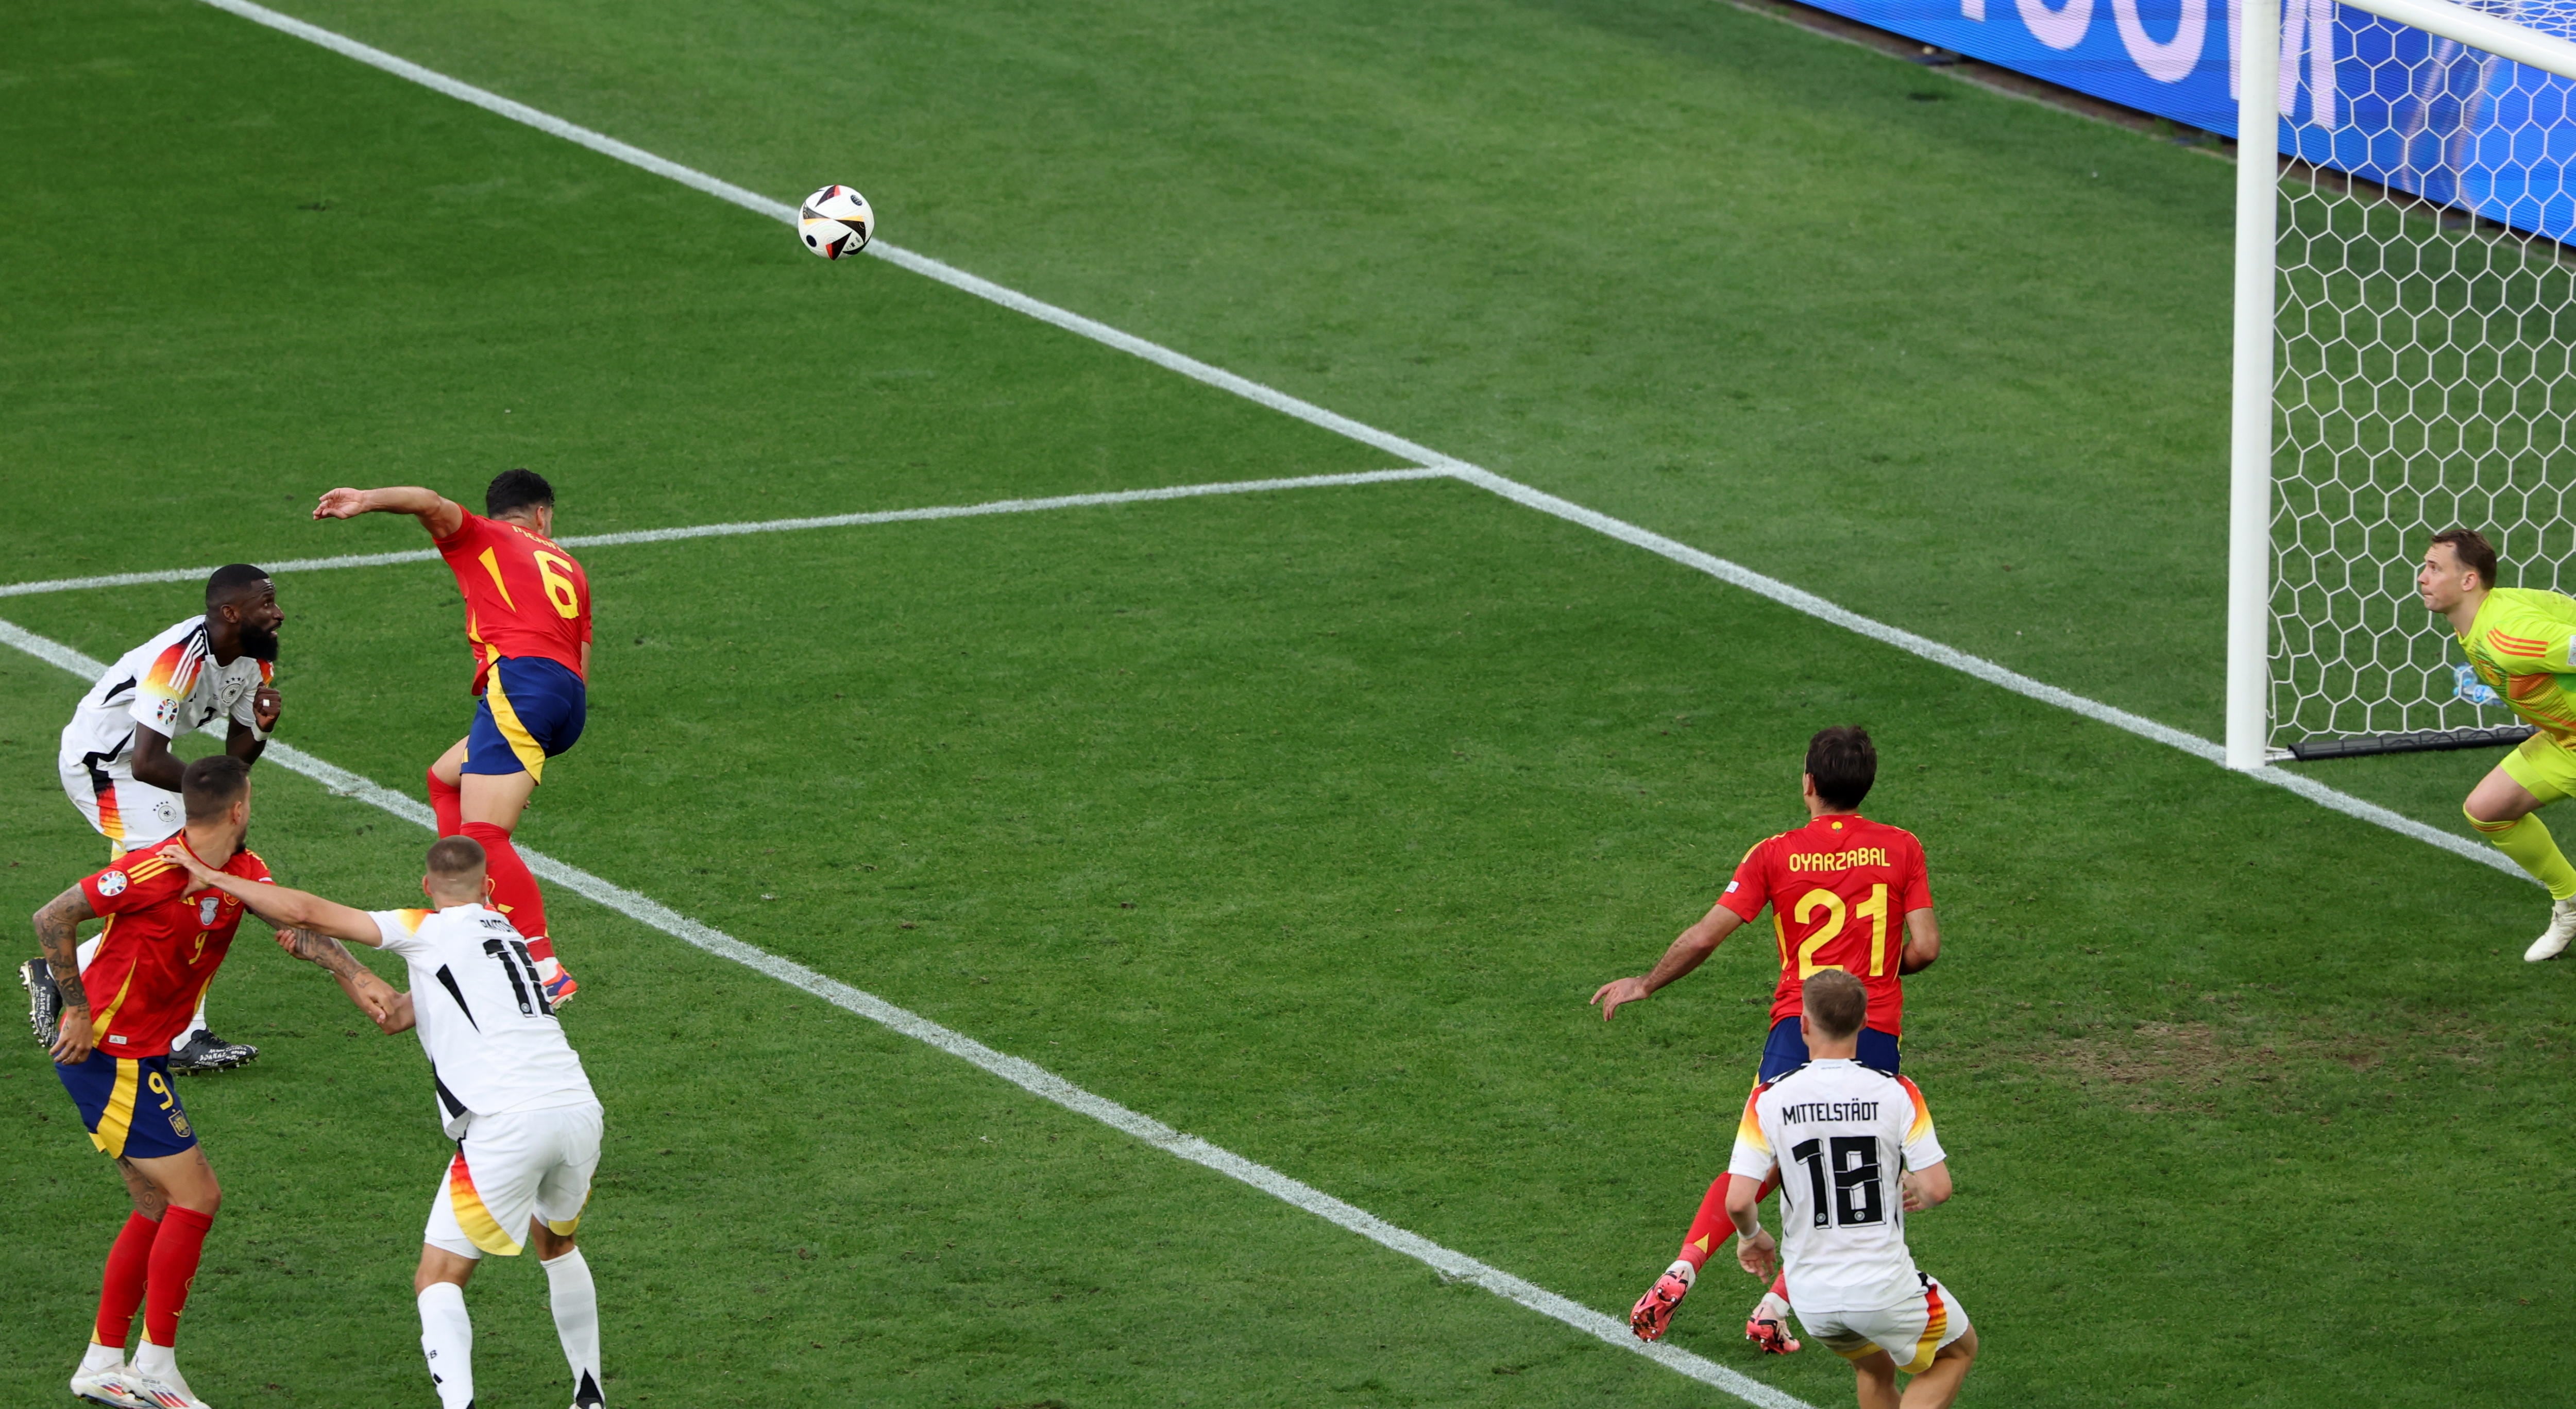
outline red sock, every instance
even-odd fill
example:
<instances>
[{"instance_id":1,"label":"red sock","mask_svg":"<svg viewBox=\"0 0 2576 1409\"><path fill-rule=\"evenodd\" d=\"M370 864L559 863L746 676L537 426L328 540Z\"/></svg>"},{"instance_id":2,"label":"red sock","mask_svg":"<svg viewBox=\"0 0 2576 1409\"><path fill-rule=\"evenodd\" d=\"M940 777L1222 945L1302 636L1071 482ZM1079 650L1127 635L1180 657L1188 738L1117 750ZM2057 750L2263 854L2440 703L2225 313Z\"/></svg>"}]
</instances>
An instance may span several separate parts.
<instances>
[{"instance_id":1,"label":"red sock","mask_svg":"<svg viewBox=\"0 0 2576 1409\"><path fill-rule=\"evenodd\" d=\"M144 1301L150 1256L160 1224L137 1211L131 1213L108 1256L94 1334L95 1344L123 1349L130 1336L133 1316Z\"/></svg>"},{"instance_id":2,"label":"red sock","mask_svg":"<svg viewBox=\"0 0 2576 1409\"><path fill-rule=\"evenodd\" d=\"M426 774L428 795L435 818L437 836L444 837L464 834L461 816L461 786L441 781L434 768Z\"/></svg>"},{"instance_id":3,"label":"red sock","mask_svg":"<svg viewBox=\"0 0 2576 1409\"><path fill-rule=\"evenodd\" d=\"M213 1221L212 1216L173 1204L167 1210L150 1249L145 1314L145 1339L155 1345L174 1348L180 1319L199 1265L204 1243Z\"/></svg>"},{"instance_id":4,"label":"red sock","mask_svg":"<svg viewBox=\"0 0 2576 1409\"><path fill-rule=\"evenodd\" d=\"M1725 1207L1730 1175L1721 1172L1710 1185L1678 1255L1679 1260L1687 1262L1696 1270L1702 1268L1715 1251L1734 1235L1734 1225Z\"/></svg>"},{"instance_id":5,"label":"red sock","mask_svg":"<svg viewBox=\"0 0 2576 1409\"><path fill-rule=\"evenodd\" d=\"M494 884L493 900L496 906L528 942L531 956L541 959L552 957L544 908L537 882L515 849L508 831L495 824L475 822L463 824L463 834L482 844L487 856L487 873Z\"/></svg>"},{"instance_id":6,"label":"red sock","mask_svg":"<svg viewBox=\"0 0 2576 1409\"><path fill-rule=\"evenodd\" d=\"M1770 1289L1770 1293L1786 1303L1787 1299L1784 1267L1782 1272L1776 1276L1775 1280Z\"/></svg>"}]
</instances>

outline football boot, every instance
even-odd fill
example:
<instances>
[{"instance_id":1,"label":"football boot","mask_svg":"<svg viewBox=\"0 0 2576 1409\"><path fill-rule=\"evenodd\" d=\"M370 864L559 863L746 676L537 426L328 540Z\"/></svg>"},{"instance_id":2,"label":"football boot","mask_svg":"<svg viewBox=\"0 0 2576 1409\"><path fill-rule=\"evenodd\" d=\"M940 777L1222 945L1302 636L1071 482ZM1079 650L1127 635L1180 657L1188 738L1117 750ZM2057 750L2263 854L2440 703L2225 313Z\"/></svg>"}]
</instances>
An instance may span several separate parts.
<instances>
[{"instance_id":1,"label":"football boot","mask_svg":"<svg viewBox=\"0 0 2576 1409\"><path fill-rule=\"evenodd\" d=\"M1803 1347L1788 1331L1789 1305L1777 1296L1767 1292L1749 1316L1745 1328L1745 1336L1765 1354L1782 1355L1796 1353Z\"/></svg>"},{"instance_id":2,"label":"football boot","mask_svg":"<svg viewBox=\"0 0 2576 1409\"><path fill-rule=\"evenodd\" d=\"M1668 1330L1673 1314L1695 1282L1695 1270L1686 1262L1676 1261L1633 1306L1629 1320L1632 1331L1639 1340L1651 1342L1660 1339Z\"/></svg>"},{"instance_id":3,"label":"football boot","mask_svg":"<svg viewBox=\"0 0 2576 1409\"><path fill-rule=\"evenodd\" d=\"M258 1049L253 1045L227 1042L213 1034L210 1029L199 1029L168 1054L169 1068L174 1075L191 1075L218 1072L246 1065L257 1057Z\"/></svg>"},{"instance_id":4,"label":"football boot","mask_svg":"<svg viewBox=\"0 0 2576 1409\"><path fill-rule=\"evenodd\" d=\"M2540 962L2556 958L2570 947L2571 942L2576 942L2576 898L2554 902L2548 929L2527 948L2523 957L2528 962Z\"/></svg>"},{"instance_id":5,"label":"football boot","mask_svg":"<svg viewBox=\"0 0 2576 1409\"><path fill-rule=\"evenodd\" d=\"M29 998L29 1020L36 1039L42 1047L50 1050L58 1035L58 1023L62 1005L61 994L45 959L40 956L20 965L19 976Z\"/></svg>"},{"instance_id":6,"label":"football boot","mask_svg":"<svg viewBox=\"0 0 2576 1409\"><path fill-rule=\"evenodd\" d=\"M69 1381L70 1392L76 1397L91 1403L112 1406L116 1409L158 1409L153 1401L145 1398L134 1387L134 1376L129 1366L122 1363L99 1370L78 1372Z\"/></svg>"}]
</instances>

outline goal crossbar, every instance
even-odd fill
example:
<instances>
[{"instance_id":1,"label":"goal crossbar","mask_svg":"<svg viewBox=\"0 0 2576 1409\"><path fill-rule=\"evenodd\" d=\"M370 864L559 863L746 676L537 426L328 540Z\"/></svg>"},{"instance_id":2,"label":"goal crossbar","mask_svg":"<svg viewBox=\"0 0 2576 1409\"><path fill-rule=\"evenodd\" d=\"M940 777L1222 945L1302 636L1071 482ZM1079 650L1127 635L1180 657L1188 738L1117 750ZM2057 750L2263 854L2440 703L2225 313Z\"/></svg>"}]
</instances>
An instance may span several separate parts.
<instances>
[{"instance_id":1,"label":"goal crossbar","mask_svg":"<svg viewBox=\"0 0 2576 1409\"><path fill-rule=\"evenodd\" d=\"M2230 768L2256 770L2281 757L2316 758L2430 747L2470 747L2509 741L2490 729L2405 732L2278 750L2271 748L2271 628L2273 556L2276 267L2281 169L2279 90L2283 23L2281 0L2239 0L2238 163L2230 455L2230 525L2225 757ZM2442 0L2342 0L2348 7L2576 82L2576 42Z\"/></svg>"}]
</instances>

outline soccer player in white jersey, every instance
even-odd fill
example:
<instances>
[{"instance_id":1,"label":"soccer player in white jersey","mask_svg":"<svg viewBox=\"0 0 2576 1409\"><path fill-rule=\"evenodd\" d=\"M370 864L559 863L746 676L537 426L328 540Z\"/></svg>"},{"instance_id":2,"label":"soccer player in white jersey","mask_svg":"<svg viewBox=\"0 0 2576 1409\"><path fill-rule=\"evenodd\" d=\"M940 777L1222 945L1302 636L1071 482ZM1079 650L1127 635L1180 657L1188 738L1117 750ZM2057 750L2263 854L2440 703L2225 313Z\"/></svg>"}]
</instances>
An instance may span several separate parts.
<instances>
[{"instance_id":1,"label":"soccer player in white jersey","mask_svg":"<svg viewBox=\"0 0 2576 1409\"><path fill-rule=\"evenodd\" d=\"M282 711L282 698L272 684L279 626L285 621L266 571L235 563L214 571L206 584L204 613L177 623L121 657L92 686L61 733L58 762L62 784L74 807L109 843L111 861L130 853L148 854L178 833L186 820L180 782L185 761L172 754L172 741L217 719L228 719L227 752L247 764L256 763ZM241 1066L257 1056L256 1047L224 1041L209 1031L202 1002L167 1057L172 1075L200 1074ZM31 1020L40 1041L48 1043L61 1001L40 958L21 966L20 977L30 996ZM102 941L94 937L79 948L78 963L86 970Z\"/></svg>"},{"instance_id":2,"label":"soccer player in white jersey","mask_svg":"<svg viewBox=\"0 0 2576 1409\"><path fill-rule=\"evenodd\" d=\"M1738 1235L1738 1260L1746 1271L1768 1282L1784 1260L1789 1301L1806 1332L1854 1365L1860 1409L1947 1409L1956 1399L1979 1345L1968 1315L1946 1287L1917 1268L1904 1239L1904 1215L1938 1205L1952 1195L1951 1175L1922 1095L1911 1081L1861 1065L1855 1058L1868 1004L1864 984L1841 970L1823 970L1805 980L1801 1023L1810 1061L1756 1088L1747 1104L1734 1147L1726 1208ZM1758 1204L1764 1181L1778 1175L1783 1243L1759 1227ZM1898 1374L1913 1376L1899 1395Z\"/></svg>"},{"instance_id":3,"label":"soccer player in white jersey","mask_svg":"<svg viewBox=\"0 0 2576 1409\"><path fill-rule=\"evenodd\" d=\"M460 1144L434 1196L415 1284L427 1360L443 1409L470 1409L475 1396L471 1359L472 1330L462 1291L483 1255L515 1256L531 1244L549 1278L553 1316L573 1380L575 1409L601 1406L599 1332L594 1281L574 1238L600 1154L603 1111L546 998L527 944L491 903L485 852L472 838L449 835L429 847L423 888L433 908L363 912L310 894L212 871L173 847L164 854L268 920L403 955L410 969L412 1014L429 1061L442 1129Z\"/></svg>"}]
</instances>

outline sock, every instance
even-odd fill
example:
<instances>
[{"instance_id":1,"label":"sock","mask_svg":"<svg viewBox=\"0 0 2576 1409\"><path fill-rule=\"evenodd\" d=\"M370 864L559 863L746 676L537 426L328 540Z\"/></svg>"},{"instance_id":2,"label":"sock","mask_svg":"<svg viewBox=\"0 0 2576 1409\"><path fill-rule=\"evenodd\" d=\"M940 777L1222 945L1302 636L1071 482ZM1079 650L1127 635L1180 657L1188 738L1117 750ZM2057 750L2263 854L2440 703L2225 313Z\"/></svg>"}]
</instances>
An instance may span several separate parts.
<instances>
[{"instance_id":1,"label":"sock","mask_svg":"<svg viewBox=\"0 0 2576 1409\"><path fill-rule=\"evenodd\" d=\"M1713 1253L1734 1235L1734 1227L1725 1207L1730 1175L1721 1173L1711 1184L1689 1229L1676 1260L1689 1264L1694 1271L1702 1268Z\"/></svg>"},{"instance_id":2,"label":"sock","mask_svg":"<svg viewBox=\"0 0 2576 1409\"><path fill-rule=\"evenodd\" d=\"M166 1211L150 1248L145 1303L145 1347L175 1347L180 1318L199 1267L203 1246L213 1221L212 1216L172 1204Z\"/></svg>"},{"instance_id":3,"label":"sock","mask_svg":"<svg viewBox=\"0 0 2576 1409\"><path fill-rule=\"evenodd\" d=\"M571 1372L577 1409L599 1405L602 1401L598 1386L600 1353L598 1318L594 1280L578 1247L558 1258L540 1263L549 1277L552 1310L560 1341Z\"/></svg>"},{"instance_id":4,"label":"sock","mask_svg":"<svg viewBox=\"0 0 2576 1409\"><path fill-rule=\"evenodd\" d=\"M93 1332L93 1347L112 1350L115 1358L110 1364L121 1362L131 1332L133 1316L144 1300L151 1252L160 1224L137 1211L130 1214L107 1258L101 1296Z\"/></svg>"},{"instance_id":5,"label":"sock","mask_svg":"<svg viewBox=\"0 0 2576 1409\"><path fill-rule=\"evenodd\" d=\"M435 816L436 836L443 837L464 834L461 812L461 786L442 782L433 768L426 776L428 796Z\"/></svg>"},{"instance_id":6,"label":"sock","mask_svg":"<svg viewBox=\"0 0 2576 1409\"><path fill-rule=\"evenodd\" d=\"M78 970L84 973L92 962L103 943L104 933L81 942L76 949L76 965Z\"/></svg>"},{"instance_id":7,"label":"sock","mask_svg":"<svg viewBox=\"0 0 2576 1409\"><path fill-rule=\"evenodd\" d=\"M2490 822L2469 815L2468 821L2520 867L2546 887L2555 902L2576 898L2576 866L2571 866L2541 818L2535 812L2518 819Z\"/></svg>"},{"instance_id":8,"label":"sock","mask_svg":"<svg viewBox=\"0 0 2576 1409\"><path fill-rule=\"evenodd\" d=\"M1784 1305L1788 1304L1784 1268L1776 1277L1769 1290L1768 1295L1777 1299Z\"/></svg>"},{"instance_id":9,"label":"sock","mask_svg":"<svg viewBox=\"0 0 2576 1409\"><path fill-rule=\"evenodd\" d=\"M537 882L513 846L510 832L493 823L464 823L462 834L476 840L487 853L487 872L494 884L493 903L528 942L532 958L544 959L552 956L543 904Z\"/></svg>"},{"instance_id":10,"label":"sock","mask_svg":"<svg viewBox=\"0 0 2576 1409\"><path fill-rule=\"evenodd\" d=\"M461 1285L439 1282L418 1293L418 1306L423 1329L421 1343L443 1409L471 1409L475 1397L471 1359L473 1335Z\"/></svg>"},{"instance_id":11,"label":"sock","mask_svg":"<svg viewBox=\"0 0 2576 1409\"><path fill-rule=\"evenodd\" d=\"M187 1399L195 1398L175 1364L175 1348L154 1342L148 1332L139 1344L132 1363L134 1370L155 1380Z\"/></svg>"},{"instance_id":12,"label":"sock","mask_svg":"<svg viewBox=\"0 0 2576 1409\"><path fill-rule=\"evenodd\" d=\"M93 1341L85 1350L79 1369L80 1374L91 1374L115 1368L124 1363L125 1355L122 1343L115 1346L104 1345Z\"/></svg>"}]
</instances>

